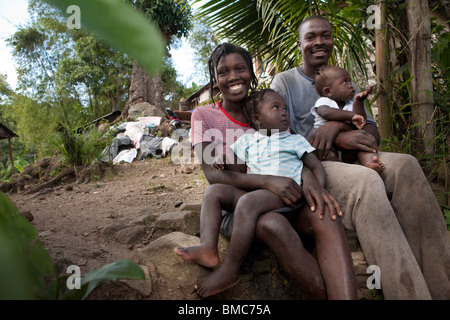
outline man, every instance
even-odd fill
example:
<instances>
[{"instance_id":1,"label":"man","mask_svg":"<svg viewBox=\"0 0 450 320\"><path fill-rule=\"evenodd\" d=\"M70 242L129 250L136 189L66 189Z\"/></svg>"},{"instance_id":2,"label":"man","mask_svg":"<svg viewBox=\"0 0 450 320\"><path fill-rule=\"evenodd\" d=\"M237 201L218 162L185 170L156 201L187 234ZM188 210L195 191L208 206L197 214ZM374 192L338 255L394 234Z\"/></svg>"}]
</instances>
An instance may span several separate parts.
<instances>
[{"instance_id":1,"label":"man","mask_svg":"<svg viewBox=\"0 0 450 320\"><path fill-rule=\"evenodd\" d=\"M346 229L355 230L367 261L369 265L376 265L380 268L382 291L386 299L450 299L450 241L441 210L421 168L416 159L409 155L383 152L379 152L380 161L384 163L386 170L380 174L363 166L323 160L327 175L327 189L339 202L344 212L342 221ZM332 27L328 20L320 16L311 16L300 24L298 46L303 58L303 65L275 75L271 86L285 98L290 114L290 128L292 132L304 135L316 149L320 159L324 159L333 144L339 149L360 150L369 152L377 149L380 137L375 123L369 114L367 124L363 130L350 130L345 124L338 122L329 122L312 133L314 119L309 111L319 97L314 85L315 71L319 66L328 64L333 48Z\"/></svg>"}]
</instances>

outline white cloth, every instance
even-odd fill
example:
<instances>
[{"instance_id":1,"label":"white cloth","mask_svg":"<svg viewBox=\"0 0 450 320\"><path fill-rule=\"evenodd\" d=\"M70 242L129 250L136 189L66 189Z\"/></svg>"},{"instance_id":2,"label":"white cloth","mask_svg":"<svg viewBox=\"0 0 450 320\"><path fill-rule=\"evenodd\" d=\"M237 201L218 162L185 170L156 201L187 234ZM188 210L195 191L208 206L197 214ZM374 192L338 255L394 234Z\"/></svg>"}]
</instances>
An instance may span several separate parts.
<instances>
[{"instance_id":1,"label":"white cloth","mask_svg":"<svg viewBox=\"0 0 450 320\"><path fill-rule=\"evenodd\" d=\"M327 122L327 120L323 119L321 116L317 114L317 109L321 106L325 105L335 109L340 109L337 103L333 100L326 97L320 97L311 109L311 114L315 117L314 120L314 130L315 130ZM348 101L342 110L349 111L353 111L353 101Z\"/></svg>"}]
</instances>

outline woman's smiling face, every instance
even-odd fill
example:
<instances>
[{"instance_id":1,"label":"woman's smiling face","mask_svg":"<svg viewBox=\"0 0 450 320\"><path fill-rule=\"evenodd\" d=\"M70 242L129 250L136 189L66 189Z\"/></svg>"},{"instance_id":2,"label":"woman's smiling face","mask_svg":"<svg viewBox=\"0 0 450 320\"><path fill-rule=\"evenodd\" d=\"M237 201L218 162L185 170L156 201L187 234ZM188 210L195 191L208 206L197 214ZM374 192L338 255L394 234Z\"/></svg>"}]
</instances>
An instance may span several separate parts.
<instances>
[{"instance_id":1,"label":"woman's smiling face","mask_svg":"<svg viewBox=\"0 0 450 320\"><path fill-rule=\"evenodd\" d=\"M224 100L228 100L231 102L240 102L246 98L251 85L251 73L244 57L238 53L231 53L222 57L217 64L216 73L217 84L223 96Z\"/></svg>"}]
</instances>

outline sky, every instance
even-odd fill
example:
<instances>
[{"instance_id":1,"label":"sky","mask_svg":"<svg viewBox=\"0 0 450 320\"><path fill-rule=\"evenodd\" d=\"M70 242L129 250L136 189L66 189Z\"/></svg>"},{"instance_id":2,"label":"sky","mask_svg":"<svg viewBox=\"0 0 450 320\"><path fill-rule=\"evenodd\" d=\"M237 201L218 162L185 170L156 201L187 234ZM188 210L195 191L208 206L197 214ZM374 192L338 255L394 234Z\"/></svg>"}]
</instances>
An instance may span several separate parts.
<instances>
[{"instance_id":1,"label":"sky","mask_svg":"<svg viewBox=\"0 0 450 320\"><path fill-rule=\"evenodd\" d=\"M15 69L15 64L11 52L11 47L6 44L5 39L12 35L20 25L25 25L29 17L27 9L28 5L28 0L0 0L0 73L7 74L7 81L12 89L15 89L17 84L17 77ZM186 40L183 40L183 45L178 49L169 51L171 52L174 66L177 71L178 76L177 80L179 81L188 87L191 87L192 80L199 84L195 77L195 68L193 62L193 50L188 44Z\"/></svg>"},{"instance_id":2,"label":"sky","mask_svg":"<svg viewBox=\"0 0 450 320\"><path fill-rule=\"evenodd\" d=\"M11 48L6 44L5 39L12 35L20 24L25 24L28 18L28 14L27 10L28 2L27 0L16 0L12 1L8 0L0 0L0 73L7 74L7 81L13 89L16 87L17 79L14 62L11 53Z\"/></svg>"}]
</instances>

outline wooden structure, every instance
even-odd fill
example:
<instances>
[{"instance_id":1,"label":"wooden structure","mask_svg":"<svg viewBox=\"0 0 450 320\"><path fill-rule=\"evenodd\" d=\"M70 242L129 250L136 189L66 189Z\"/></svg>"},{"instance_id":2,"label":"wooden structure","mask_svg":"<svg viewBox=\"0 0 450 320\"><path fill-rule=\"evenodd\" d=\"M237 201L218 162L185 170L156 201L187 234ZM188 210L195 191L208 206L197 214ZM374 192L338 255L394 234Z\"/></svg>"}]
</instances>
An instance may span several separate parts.
<instances>
[{"instance_id":1,"label":"wooden structure","mask_svg":"<svg viewBox=\"0 0 450 320\"><path fill-rule=\"evenodd\" d=\"M16 173L15 172L14 162L11 144L11 138L16 137L18 137L18 135L13 132L7 128L7 127L2 124L0 124L0 140L8 139L9 145L9 151L12 167L12 174ZM0 160L1 158L1 149L0 151Z\"/></svg>"}]
</instances>

